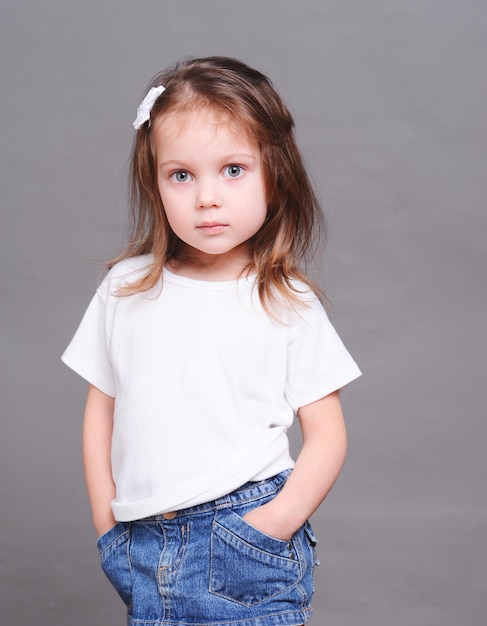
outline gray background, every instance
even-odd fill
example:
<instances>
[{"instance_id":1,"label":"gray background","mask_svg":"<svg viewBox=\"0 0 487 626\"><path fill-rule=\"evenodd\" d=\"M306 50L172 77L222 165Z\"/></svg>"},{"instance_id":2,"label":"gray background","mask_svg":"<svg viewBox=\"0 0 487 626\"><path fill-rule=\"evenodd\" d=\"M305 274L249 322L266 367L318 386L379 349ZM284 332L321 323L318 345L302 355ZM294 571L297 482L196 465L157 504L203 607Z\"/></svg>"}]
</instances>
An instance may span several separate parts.
<instances>
[{"instance_id":1,"label":"gray background","mask_svg":"<svg viewBox=\"0 0 487 626\"><path fill-rule=\"evenodd\" d=\"M487 528L486 493L486 215L484 200L487 191L486 92L487 5L479 0L344 1L103 0L66 1L2 0L0 5L1 243L1 320L0 555L2 624L101 626L123 623L123 607L99 570L81 468L80 431L85 384L60 363L59 356L74 331L102 273L101 261L117 252L124 237L126 163L133 134L131 124L146 83L155 72L183 55L225 54L240 57L269 75L294 113L303 152L327 212L331 232L324 260L324 283L333 304L333 321L365 373L343 396L350 436L349 458L337 486L313 521L321 541L314 623L332 626L480 626L486 624Z\"/></svg>"}]
</instances>

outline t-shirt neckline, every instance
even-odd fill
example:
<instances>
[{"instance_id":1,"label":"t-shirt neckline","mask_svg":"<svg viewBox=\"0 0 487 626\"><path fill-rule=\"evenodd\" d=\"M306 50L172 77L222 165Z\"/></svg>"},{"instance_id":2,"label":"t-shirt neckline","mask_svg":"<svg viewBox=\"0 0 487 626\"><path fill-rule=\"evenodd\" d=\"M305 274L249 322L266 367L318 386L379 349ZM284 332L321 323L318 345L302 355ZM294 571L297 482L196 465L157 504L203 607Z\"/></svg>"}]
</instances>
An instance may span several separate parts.
<instances>
[{"instance_id":1,"label":"t-shirt neckline","mask_svg":"<svg viewBox=\"0 0 487 626\"><path fill-rule=\"evenodd\" d=\"M174 273L166 267L164 267L163 274L163 280L171 284L190 288L206 290L230 290L235 288L236 286L246 284L253 285L255 282L256 274L243 275L243 276L235 279L220 281L214 281L192 278Z\"/></svg>"}]
</instances>

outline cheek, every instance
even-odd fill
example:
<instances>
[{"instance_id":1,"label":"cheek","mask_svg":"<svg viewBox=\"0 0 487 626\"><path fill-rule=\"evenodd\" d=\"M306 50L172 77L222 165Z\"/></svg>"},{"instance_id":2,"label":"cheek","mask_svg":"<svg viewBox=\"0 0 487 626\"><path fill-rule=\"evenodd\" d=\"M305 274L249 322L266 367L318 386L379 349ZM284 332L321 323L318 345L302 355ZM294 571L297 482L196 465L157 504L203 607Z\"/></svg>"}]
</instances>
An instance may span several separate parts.
<instances>
[{"instance_id":1,"label":"cheek","mask_svg":"<svg viewBox=\"0 0 487 626\"><path fill-rule=\"evenodd\" d=\"M157 184L159 193L159 195L164 205L168 201L170 197L170 195L168 192L167 185L163 185L165 184L159 179Z\"/></svg>"},{"instance_id":2,"label":"cheek","mask_svg":"<svg viewBox=\"0 0 487 626\"><path fill-rule=\"evenodd\" d=\"M183 217L180 212L172 211L170 204L168 208L165 207L165 212L167 221L172 230L177 234L179 232L184 228L185 222Z\"/></svg>"},{"instance_id":3,"label":"cheek","mask_svg":"<svg viewBox=\"0 0 487 626\"><path fill-rule=\"evenodd\" d=\"M260 219L263 223L267 217L268 209L268 204L265 190L262 186L260 189L256 190L255 197L254 195L255 201L255 215L256 221Z\"/></svg>"},{"instance_id":4,"label":"cheek","mask_svg":"<svg viewBox=\"0 0 487 626\"><path fill-rule=\"evenodd\" d=\"M170 194L167 194L159 185L159 193L163 207L167 222L173 231L177 228L177 213L173 210L174 204L171 200Z\"/></svg>"},{"instance_id":5,"label":"cheek","mask_svg":"<svg viewBox=\"0 0 487 626\"><path fill-rule=\"evenodd\" d=\"M176 207L181 205L181 201L177 197L177 196L171 188L163 184L159 184L158 188L160 197L168 220L172 219L172 217L177 215L181 211L176 211Z\"/></svg>"},{"instance_id":6,"label":"cheek","mask_svg":"<svg viewBox=\"0 0 487 626\"><path fill-rule=\"evenodd\" d=\"M163 194L162 198L166 219L171 230L180 240L187 242L192 235L193 231L193 220L191 215L185 209L184 204L180 200L177 202ZM165 197L166 201L164 204L164 198Z\"/></svg>"},{"instance_id":7,"label":"cheek","mask_svg":"<svg viewBox=\"0 0 487 626\"><path fill-rule=\"evenodd\" d=\"M247 234L250 237L259 231L265 222L267 215L267 206L264 199L261 197L251 198L251 204L246 205L242 214L241 226ZM250 211L250 206L252 207Z\"/></svg>"}]
</instances>

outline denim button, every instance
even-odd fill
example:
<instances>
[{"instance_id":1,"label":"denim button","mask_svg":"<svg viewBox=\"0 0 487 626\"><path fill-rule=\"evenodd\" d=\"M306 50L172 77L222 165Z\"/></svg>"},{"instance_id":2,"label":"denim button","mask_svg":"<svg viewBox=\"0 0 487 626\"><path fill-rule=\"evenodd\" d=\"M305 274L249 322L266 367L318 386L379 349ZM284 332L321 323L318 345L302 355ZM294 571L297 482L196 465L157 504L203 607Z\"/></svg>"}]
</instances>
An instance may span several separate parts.
<instances>
[{"instance_id":1,"label":"denim button","mask_svg":"<svg viewBox=\"0 0 487 626\"><path fill-rule=\"evenodd\" d=\"M162 515L165 519L170 520L174 519L177 515L177 512L173 512L167 512L162 514Z\"/></svg>"}]
</instances>

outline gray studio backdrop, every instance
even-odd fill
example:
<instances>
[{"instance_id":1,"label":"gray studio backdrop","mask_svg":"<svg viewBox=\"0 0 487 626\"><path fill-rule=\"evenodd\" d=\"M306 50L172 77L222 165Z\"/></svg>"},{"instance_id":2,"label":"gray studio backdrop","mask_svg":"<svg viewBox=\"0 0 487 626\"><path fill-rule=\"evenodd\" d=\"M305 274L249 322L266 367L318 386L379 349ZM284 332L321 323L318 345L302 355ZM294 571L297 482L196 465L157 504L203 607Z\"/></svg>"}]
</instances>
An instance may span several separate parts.
<instances>
[{"instance_id":1,"label":"gray studio backdrop","mask_svg":"<svg viewBox=\"0 0 487 626\"><path fill-rule=\"evenodd\" d=\"M270 75L297 118L299 141L327 213L331 233L320 273L333 305L332 318L365 375L343 394L350 438L349 458L337 486L314 519L322 564L318 571L314 623L318 626L485 626L487 613L486 400L486 98L487 5L481 1L244 0L32 1L2 0L0 5L1 281L0 592L0 621L7 626L38 625L101 626L123 624L123 607L99 569L81 467L80 432L85 385L58 360L102 274L102 260L118 252L124 237L126 162L132 138L132 119L149 77L182 55L236 55Z\"/></svg>"}]
</instances>

